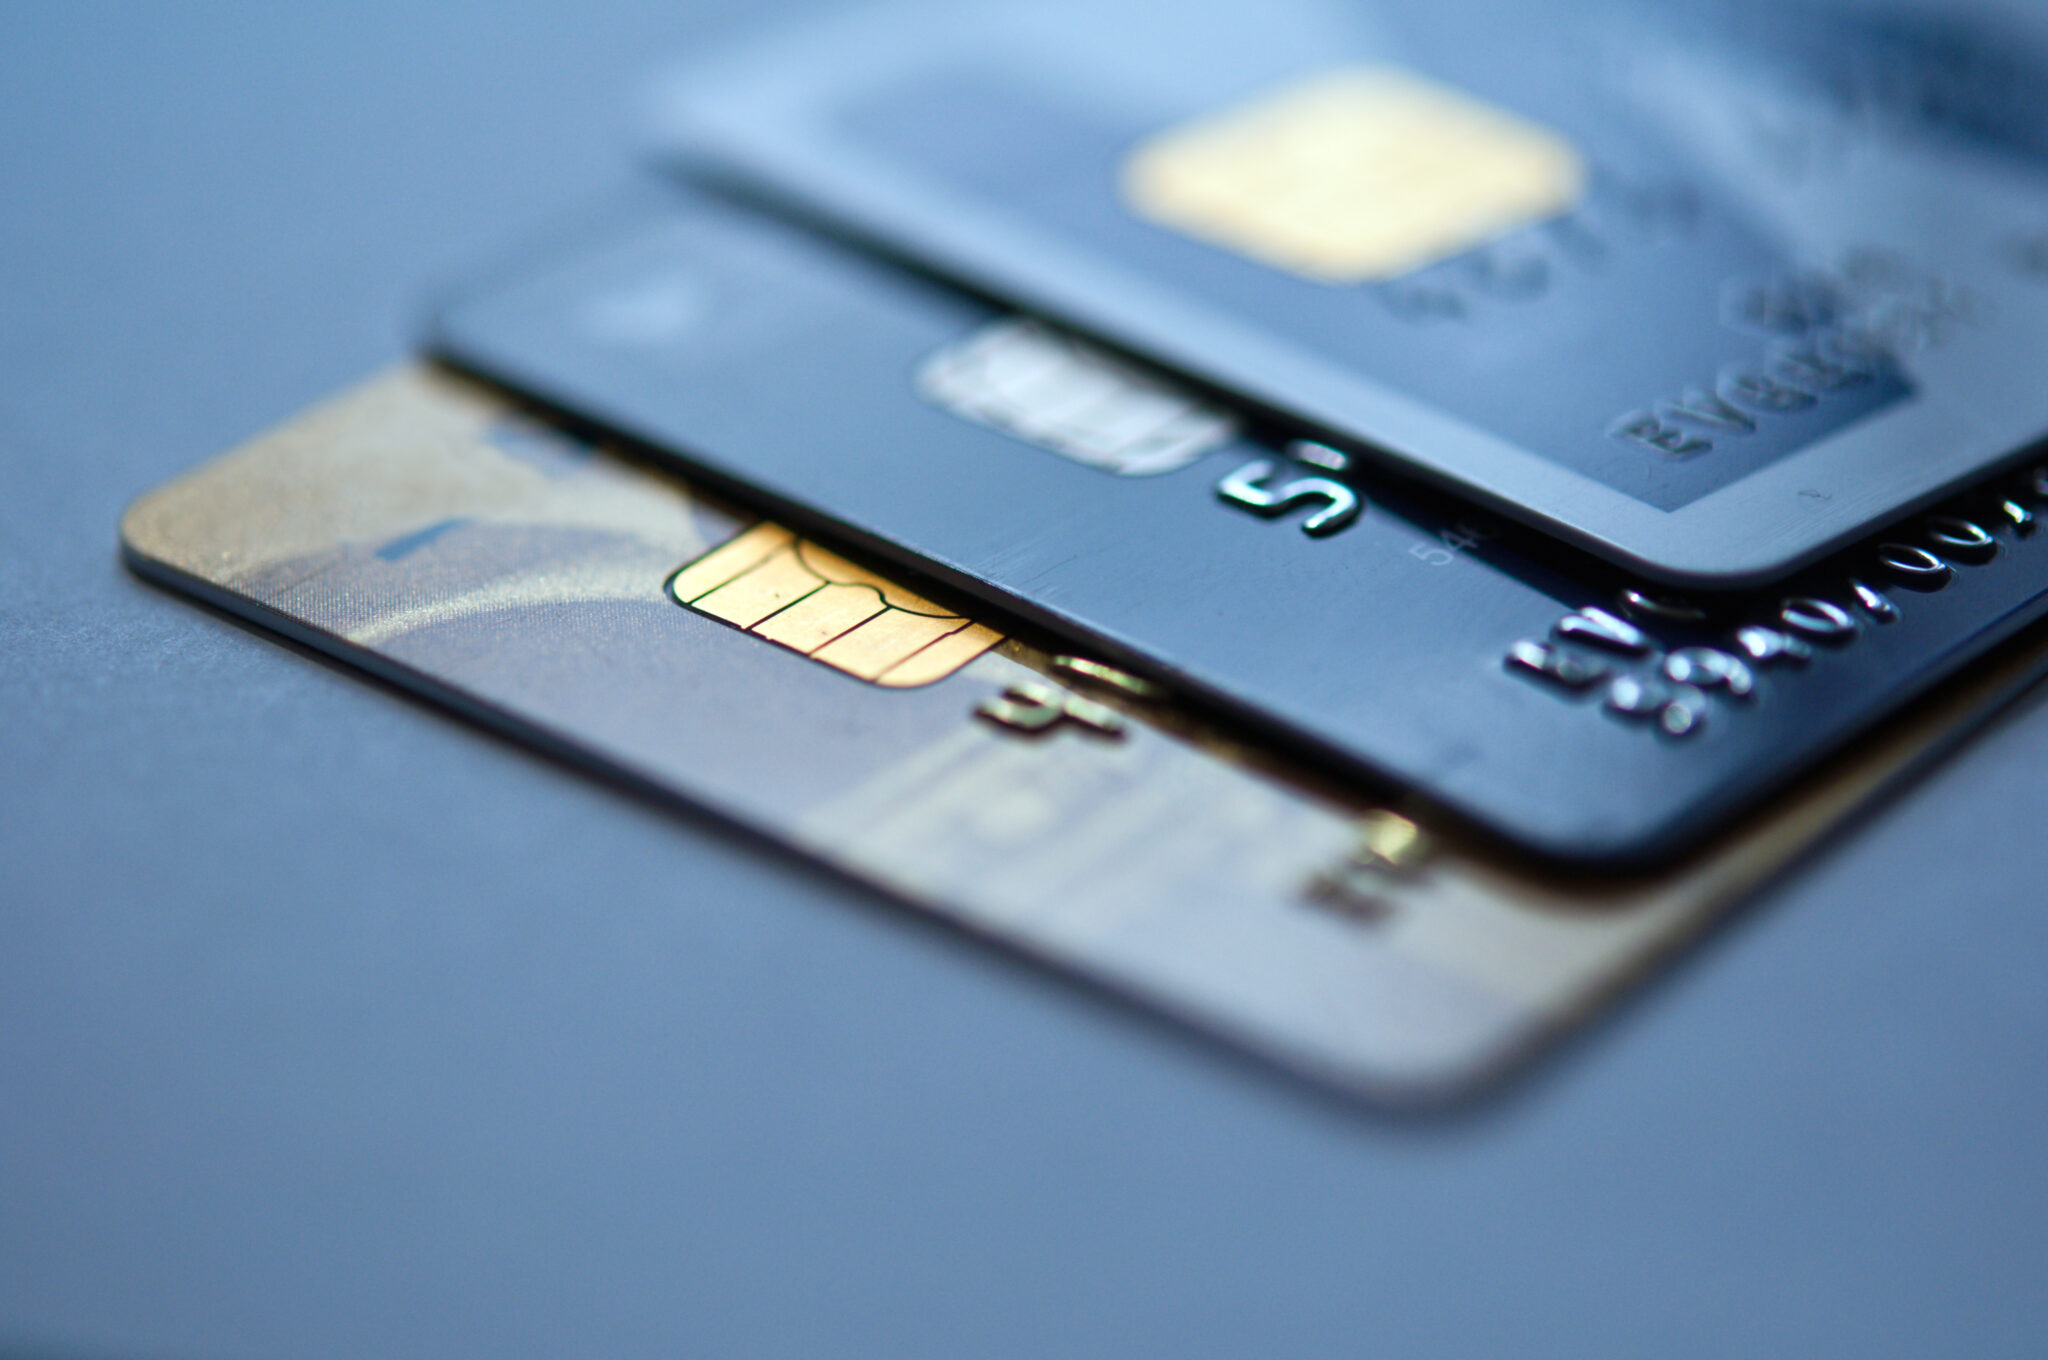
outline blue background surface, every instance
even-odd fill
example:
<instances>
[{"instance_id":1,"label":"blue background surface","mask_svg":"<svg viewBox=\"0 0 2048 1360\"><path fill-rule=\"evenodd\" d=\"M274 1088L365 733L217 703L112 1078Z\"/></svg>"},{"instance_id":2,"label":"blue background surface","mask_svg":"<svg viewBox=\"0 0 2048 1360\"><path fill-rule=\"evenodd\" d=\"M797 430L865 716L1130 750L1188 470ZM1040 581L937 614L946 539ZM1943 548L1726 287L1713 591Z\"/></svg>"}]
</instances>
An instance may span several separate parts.
<instances>
[{"instance_id":1,"label":"blue background surface","mask_svg":"<svg viewBox=\"0 0 2048 1360\"><path fill-rule=\"evenodd\" d=\"M1400 1122L1360 1114L819 876L668 816L129 579L115 561L115 518L128 497L405 353L426 284L605 192L625 177L627 103L649 61L755 16L664 1L588 11L470 6L0 7L0 1068L0 1348L68 1356L1990 1356L2039 1354L2048 1335L2048 902L2039 829L2048 806L2048 707L2035 702L1504 1100L1454 1121Z\"/></svg>"}]
</instances>

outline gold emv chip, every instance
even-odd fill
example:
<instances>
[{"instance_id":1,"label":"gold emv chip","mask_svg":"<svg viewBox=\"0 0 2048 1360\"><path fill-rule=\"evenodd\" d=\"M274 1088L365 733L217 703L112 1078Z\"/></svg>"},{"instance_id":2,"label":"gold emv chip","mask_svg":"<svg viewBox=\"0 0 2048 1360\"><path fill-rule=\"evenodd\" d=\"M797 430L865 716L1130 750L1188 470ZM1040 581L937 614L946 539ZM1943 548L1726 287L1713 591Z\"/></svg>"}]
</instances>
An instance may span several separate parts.
<instances>
[{"instance_id":1,"label":"gold emv chip","mask_svg":"<svg viewBox=\"0 0 2048 1360\"><path fill-rule=\"evenodd\" d=\"M764 522L674 572L668 583L669 594L679 604L732 625L860 679L887 687L908 688L937 682L1003 640L1001 635L888 582L778 525Z\"/></svg>"},{"instance_id":2,"label":"gold emv chip","mask_svg":"<svg viewBox=\"0 0 2048 1360\"><path fill-rule=\"evenodd\" d=\"M1587 178L1582 158L1568 141L1542 126L1399 68L1374 65L1326 72L1172 128L1138 145L1123 165L1122 190L1132 211L1154 223L1313 280L1340 285L1393 278L1572 208Z\"/></svg>"}]
</instances>

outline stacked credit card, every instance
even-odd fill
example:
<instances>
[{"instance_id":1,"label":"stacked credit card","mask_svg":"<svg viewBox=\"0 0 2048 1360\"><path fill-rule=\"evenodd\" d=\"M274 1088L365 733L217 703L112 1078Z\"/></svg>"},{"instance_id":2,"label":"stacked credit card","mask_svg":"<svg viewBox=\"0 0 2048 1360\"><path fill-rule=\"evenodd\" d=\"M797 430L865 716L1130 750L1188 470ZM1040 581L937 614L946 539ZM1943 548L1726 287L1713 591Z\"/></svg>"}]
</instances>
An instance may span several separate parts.
<instances>
[{"instance_id":1,"label":"stacked credit card","mask_svg":"<svg viewBox=\"0 0 2048 1360\"><path fill-rule=\"evenodd\" d=\"M868 6L694 61L662 87L653 181L441 296L422 363L390 373L137 503L123 531L135 567L647 790L711 810L937 914L1135 996L1320 1080L1397 1101L1463 1094L1561 1030L2021 691L2048 659L2047 463L2048 33L1971 17L1813 5L1561 6L1095 1Z\"/></svg>"}]
</instances>

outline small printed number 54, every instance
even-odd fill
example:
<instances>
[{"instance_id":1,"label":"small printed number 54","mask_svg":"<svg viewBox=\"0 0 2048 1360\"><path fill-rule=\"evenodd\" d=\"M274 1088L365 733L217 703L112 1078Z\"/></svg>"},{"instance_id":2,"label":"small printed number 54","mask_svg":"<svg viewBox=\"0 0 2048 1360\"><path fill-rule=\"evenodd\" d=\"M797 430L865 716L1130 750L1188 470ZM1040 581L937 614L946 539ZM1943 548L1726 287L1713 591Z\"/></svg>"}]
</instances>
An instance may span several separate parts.
<instances>
[{"instance_id":1,"label":"small printed number 54","mask_svg":"<svg viewBox=\"0 0 2048 1360\"><path fill-rule=\"evenodd\" d=\"M1448 566L1460 552L1469 551L1490 535L1487 531L1461 522L1439 532L1440 542L1418 540L1410 545L1409 554L1432 566Z\"/></svg>"}]
</instances>

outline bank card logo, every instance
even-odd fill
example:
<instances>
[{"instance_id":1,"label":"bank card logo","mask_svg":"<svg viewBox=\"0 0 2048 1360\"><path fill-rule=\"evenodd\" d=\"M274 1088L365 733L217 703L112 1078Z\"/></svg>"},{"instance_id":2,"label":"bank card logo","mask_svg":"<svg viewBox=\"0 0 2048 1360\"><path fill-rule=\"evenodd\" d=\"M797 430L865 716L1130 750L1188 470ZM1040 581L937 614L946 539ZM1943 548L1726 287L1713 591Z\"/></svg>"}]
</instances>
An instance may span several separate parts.
<instances>
[{"instance_id":1,"label":"bank card logo","mask_svg":"<svg viewBox=\"0 0 2048 1360\"><path fill-rule=\"evenodd\" d=\"M668 581L668 593L677 603L735 626L865 681L897 689L924 685L943 679L1001 641L1001 635L915 595L776 525L764 522L678 570Z\"/></svg>"},{"instance_id":2,"label":"bank card logo","mask_svg":"<svg viewBox=\"0 0 2048 1360\"><path fill-rule=\"evenodd\" d=\"M1122 476L1160 475L1185 466L1236 436L1233 418L1164 379L1035 319L1014 317L987 324L931 356L918 370L915 387L924 399L960 417L994 428L1074 460Z\"/></svg>"},{"instance_id":3,"label":"bank card logo","mask_svg":"<svg viewBox=\"0 0 2048 1360\"><path fill-rule=\"evenodd\" d=\"M1575 205L1586 183L1585 164L1568 140L1537 124L1399 68L1374 66L1330 71L1169 129L1137 146L1125 162L1121 185L1127 206L1149 221L1313 280L1337 285L1386 280L1473 248L1510 231L1559 215Z\"/></svg>"}]
</instances>

